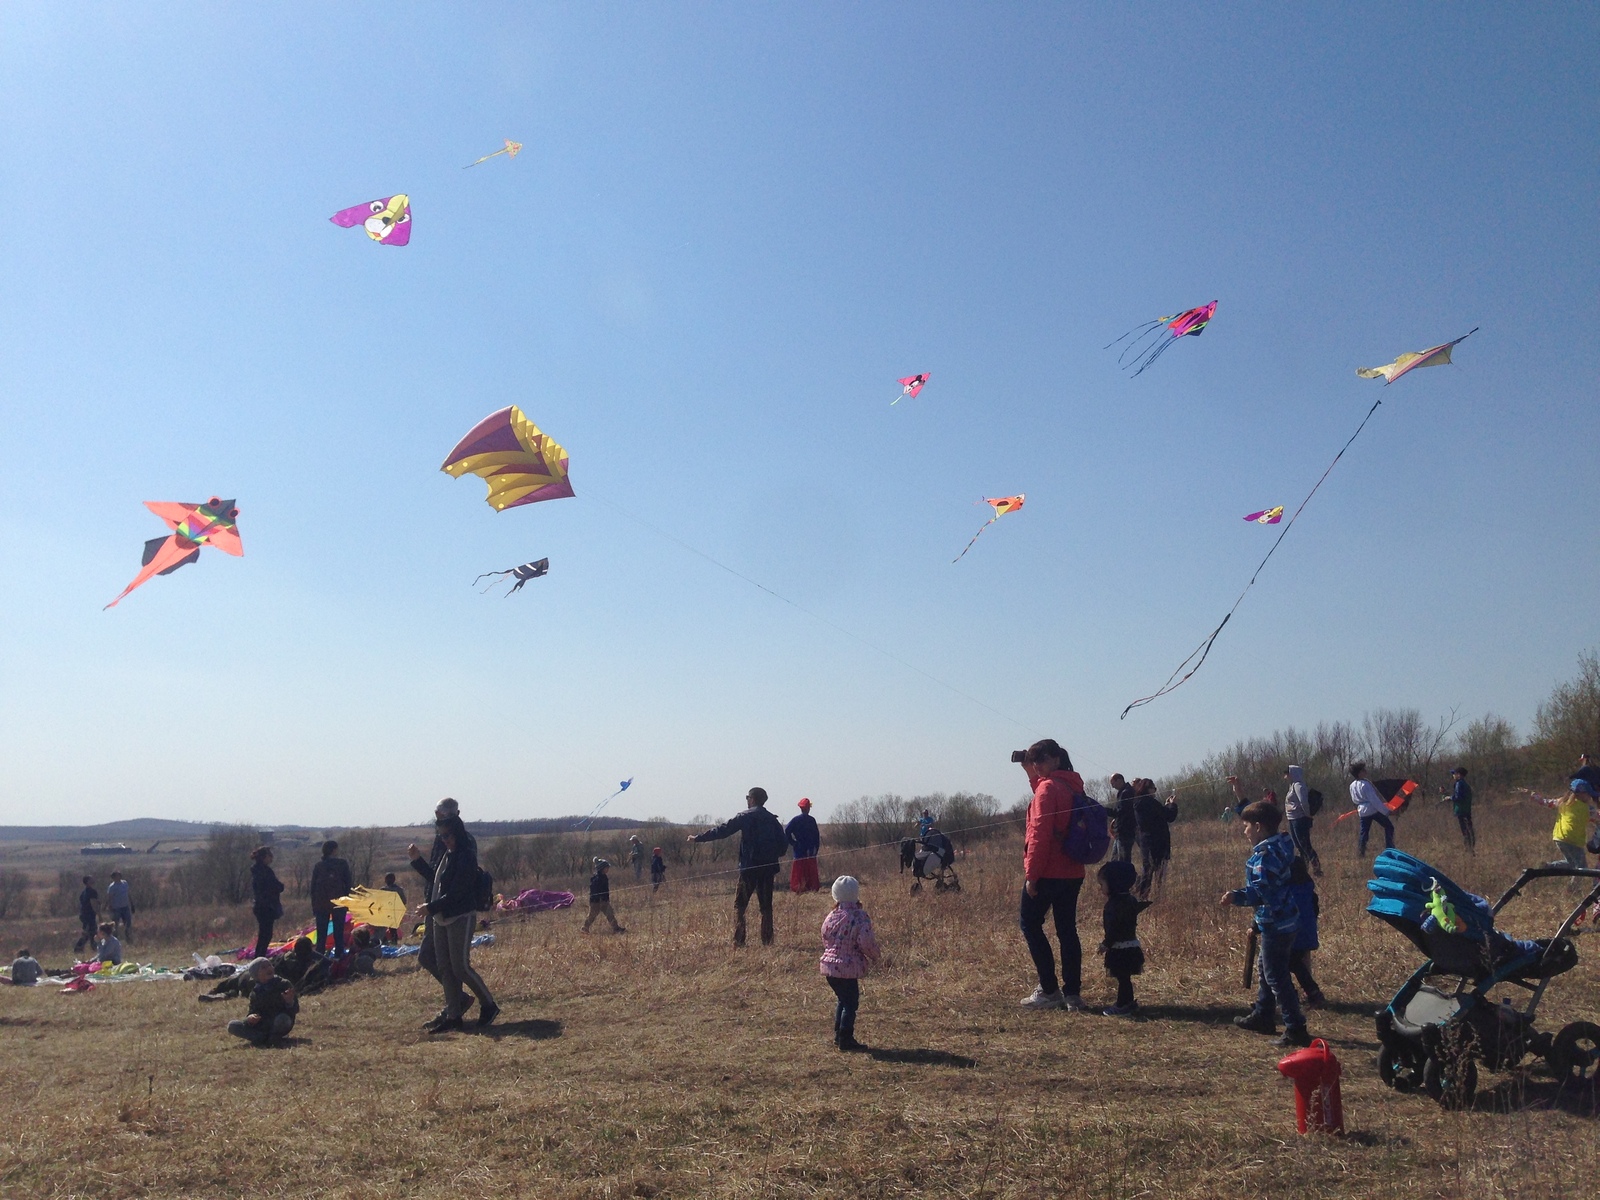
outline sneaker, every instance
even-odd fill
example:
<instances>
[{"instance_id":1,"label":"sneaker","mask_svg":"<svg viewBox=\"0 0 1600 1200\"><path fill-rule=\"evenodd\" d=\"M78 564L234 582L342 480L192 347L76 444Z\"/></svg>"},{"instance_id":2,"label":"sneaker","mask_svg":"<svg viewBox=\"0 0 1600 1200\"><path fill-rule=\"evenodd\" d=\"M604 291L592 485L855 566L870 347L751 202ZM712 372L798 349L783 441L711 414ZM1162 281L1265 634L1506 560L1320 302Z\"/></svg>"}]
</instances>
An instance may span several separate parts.
<instances>
[{"instance_id":1,"label":"sneaker","mask_svg":"<svg viewBox=\"0 0 1600 1200\"><path fill-rule=\"evenodd\" d=\"M852 1034L837 1034L836 1039L836 1048L842 1052L862 1052L867 1048L857 1041Z\"/></svg>"},{"instance_id":2,"label":"sneaker","mask_svg":"<svg viewBox=\"0 0 1600 1200\"><path fill-rule=\"evenodd\" d=\"M611 931L615 934L623 934L627 932L626 927L617 926Z\"/></svg>"},{"instance_id":3,"label":"sneaker","mask_svg":"<svg viewBox=\"0 0 1600 1200\"><path fill-rule=\"evenodd\" d=\"M464 1029L464 1023L460 1017L451 1018L446 1017L430 1023L424 1027L425 1031L430 1034L439 1034Z\"/></svg>"},{"instance_id":4,"label":"sneaker","mask_svg":"<svg viewBox=\"0 0 1600 1200\"><path fill-rule=\"evenodd\" d=\"M1312 1040L1306 1027L1302 1026L1287 1026L1281 1035L1271 1040L1268 1044L1279 1048L1302 1047L1310 1047Z\"/></svg>"},{"instance_id":5,"label":"sneaker","mask_svg":"<svg viewBox=\"0 0 1600 1200\"><path fill-rule=\"evenodd\" d=\"M1070 995L1062 994L1060 1006L1064 1009L1075 1012L1086 1012L1090 1007L1077 995Z\"/></svg>"},{"instance_id":6,"label":"sneaker","mask_svg":"<svg viewBox=\"0 0 1600 1200\"><path fill-rule=\"evenodd\" d=\"M1102 1015L1110 1017L1122 1017L1131 1016L1137 1013L1139 1007L1135 1001L1126 1005L1113 1005L1102 1010Z\"/></svg>"},{"instance_id":7,"label":"sneaker","mask_svg":"<svg viewBox=\"0 0 1600 1200\"><path fill-rule=\"evenodd\" d=\"M501 1011L499 1004L492 1003L487 1007L483 1009L476 1023L476 1027L480 1029L487 1027L497 1018Z\"/></svg>"},{"instance_id":8,"label":"sneaker","mask_svg":"<svg viewBox=\"0 0 1600 1200\"><path fill-rule=\"evenodd\" d=\"M197 1000L201 1002L211 1002L220 1001L226 998L221 994L209 993L203 993L197 996Z\"/></svg>"},{"instance_id":9,"label":"sneaker","mask_svg":"<svg viewBox=\"0 0 1600 1200\"><path fill-rule=\"evenodd\" d=\"M1326 999L1323 993L1317 992L1305 997L1303 1006L1308 1009L1317 1010L1323 1009L1326 1004Z\"/></svg>"},{"instance_id":10,"label":"sneaker","mask_svg":"<svg viewBox=\"0 0 1600 1200\"><path fill-rule=\"evenodd\" d=\"M1048 993L1040 986L1036 986L1032 993L1020 1002L1021 1007L1037 1010L1055 1009L1063 1007L1063 997L1059 991Z\"/></svg>"},{"instance_id":11,"label":"sneaker","mask_svg":"<svg viewBox=\"0 0 1600 1200\"><path fill-rule=\"evenodd\" d=\"M1275 1019L1268 1018L1256 1011L1252 1011L1249 1015L1233 1018L1233 1024L1239 1029L1267 1034L1274 1034L1278 1031Z\"/></svg>"}]
</instances>

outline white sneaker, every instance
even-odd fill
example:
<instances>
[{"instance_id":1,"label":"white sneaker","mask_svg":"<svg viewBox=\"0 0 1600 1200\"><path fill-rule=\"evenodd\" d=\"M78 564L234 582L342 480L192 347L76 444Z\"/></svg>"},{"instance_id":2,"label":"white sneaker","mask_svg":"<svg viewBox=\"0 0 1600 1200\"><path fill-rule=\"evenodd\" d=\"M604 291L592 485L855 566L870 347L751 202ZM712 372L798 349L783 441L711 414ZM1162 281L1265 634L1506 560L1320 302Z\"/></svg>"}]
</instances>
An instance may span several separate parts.
<instances>
[{"instance_id":1,"label":"white sneaker","mask_svg":"<svg viewBox=\"0 0 1600 1200\"><path fill-rule=\"evenodd\" d=\"M1078 1012L1088 1011L1088 1005L1077 995L1061 995L1059 999L1059 1006L1069 1011Z\"/></svg>"},{"instance_id":2,"label":"white sneaker","mask_svg":"<svg viewBox=\"0 0 1600 1200\"><path fill-rule=\"evenodd\" d=\"M1025 1008L1037 1010L1055 1009L1063 1007L1063 999L1060 992L1046 993L1041 986L1036 986L1032 993L1021 1001L1020 1005Z\"/></svg>"}]
</instances>

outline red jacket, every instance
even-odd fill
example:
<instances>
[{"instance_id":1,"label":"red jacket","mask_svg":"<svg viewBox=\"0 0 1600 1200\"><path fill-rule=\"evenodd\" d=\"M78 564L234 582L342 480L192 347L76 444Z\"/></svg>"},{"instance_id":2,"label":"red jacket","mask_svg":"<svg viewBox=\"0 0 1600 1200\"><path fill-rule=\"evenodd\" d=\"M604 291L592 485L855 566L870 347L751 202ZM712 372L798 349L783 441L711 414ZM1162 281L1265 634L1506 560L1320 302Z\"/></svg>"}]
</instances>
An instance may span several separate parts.
<instances>
[{"instance_id":1,"label":"red jacket","mask_svg":"<svg viewBox=\"0 0 1600 1200\"><path fill-rule=\"evenodd\" d=\"M1036 782L1027 816L1024 859L1025 878L1030 881L1046 879L1082 879L1085 874L1084 866L1066 855L1061 848L1061 837L1066 833L1075 795L1084 793L1082 777L1074 771L1056 771Z\"/></svg>"}]
</instances>

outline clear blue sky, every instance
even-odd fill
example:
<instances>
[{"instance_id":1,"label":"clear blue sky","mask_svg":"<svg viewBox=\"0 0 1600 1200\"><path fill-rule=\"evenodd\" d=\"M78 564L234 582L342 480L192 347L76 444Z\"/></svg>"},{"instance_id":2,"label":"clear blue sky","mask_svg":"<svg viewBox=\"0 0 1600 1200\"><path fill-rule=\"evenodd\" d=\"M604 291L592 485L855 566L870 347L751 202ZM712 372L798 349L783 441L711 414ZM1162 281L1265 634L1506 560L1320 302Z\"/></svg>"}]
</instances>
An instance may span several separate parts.
<instances>
[{"instance_id":1,"label":"clear blue sky","mask_svg":"<svg viewBox=\"0 0 1600 1200\"><path fill-rule=\"evenodd\" d=\"M784 810L884 791L1024 790L1006 752L1037 735L1060 737L1087 771L1159 774L1236 737L1390 704L1504 714L1519 725L1600 634L1596 474L1600 19L1592 6L1350 4L1337 6L773 5L194 6L14 4L0 12L0 822L91 821L138 815L330 824L416 820L448 792L475 818L583 812L632 775L617 815L724 813L761 782ZM439 474L444 453L482 416L513 402L569 449L577 498L494 514L478 481ZM211 553L104 612L162 526L141 501L238 497L245 558ZM1274 531L1242 523L1244 512L1301 499L1378 394L1386 401L1300 521L1194 681L1120 723L1124 703L1153 689L1226 611ZM1133 381L1101 346L1140 321L1217 298L1216 320ZM327 222L334 211L399 190L414 200L411 246L388 249ZM624 515L640 517L988 705L973 703L721 571ZM1387 391L1353 372L1479 327L1451 367L1415 372ZM552 571L508 600L472 590L473 575L548 555ZM1017 492L1029 500L951 566L983 515L974 500ZM933 373L922 397L891 407L897 375ZM524 153L460 170L511 137Z\"/></svg>"}]
</instances>

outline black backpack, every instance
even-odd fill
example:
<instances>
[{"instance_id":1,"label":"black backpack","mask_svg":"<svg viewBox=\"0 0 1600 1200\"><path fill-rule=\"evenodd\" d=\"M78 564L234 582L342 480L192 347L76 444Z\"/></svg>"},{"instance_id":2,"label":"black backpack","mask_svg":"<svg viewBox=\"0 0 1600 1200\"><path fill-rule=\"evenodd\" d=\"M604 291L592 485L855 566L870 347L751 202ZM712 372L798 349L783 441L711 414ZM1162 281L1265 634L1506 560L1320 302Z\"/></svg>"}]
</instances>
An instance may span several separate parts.
<instances>
[{"instance_id":1,"label":"black backpack","mask_svg":"<svg viewBox=\"0 0 1600 1200\"><path fill-rule=\"evenodd\" d=\"M1323 807L1324 801L1323 793L1316 789L1309 789L1307 794L1308 798L1308 807L1310 815L1314 817L1319 814Z\"/></svg>"},{"instance_id":2,"label":"black backpack","mask_svg":"<svg viewBox=\"0 0 1600 1200\"><path fill-rule=\"evenodd\" d=\"M493 909L495 901L493 877L488 871L479 867L474 896L476 912L487 912Z\"/></svg>"},{"instance_id":3,"label":"black backpack","mask_svg":"<svg viewBox=\"0 0 1600 1200\"><path fill-rule=\"evenodd\" d=\"M782 824L777 816L762 808L755 817L753 864L757 866L774 865L779 863L790 847Z\"/></svg>"}]
</instances>

